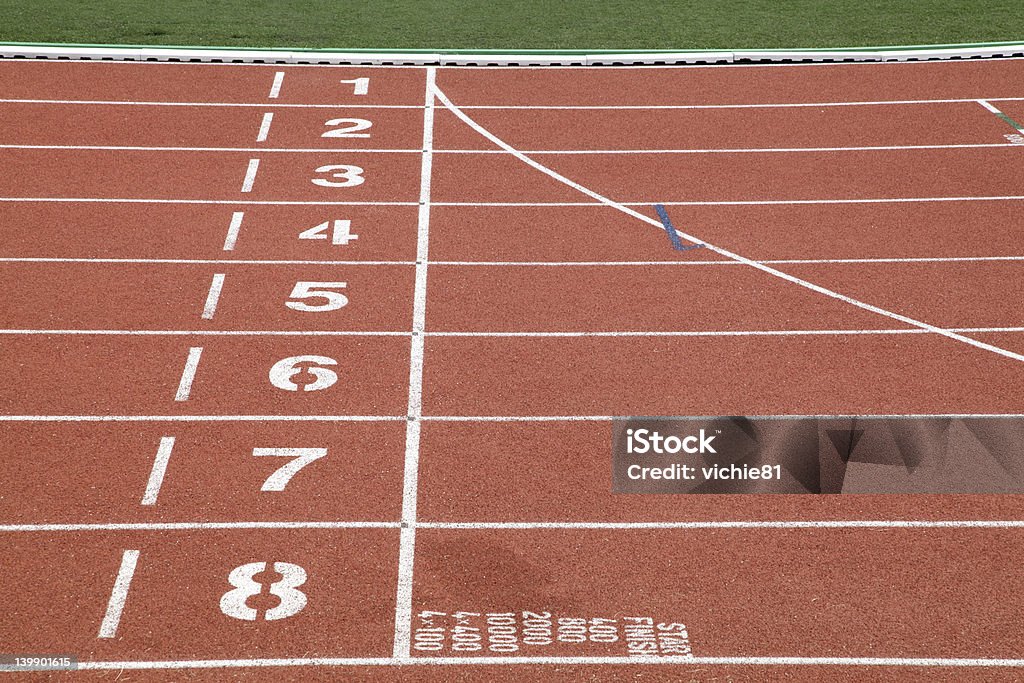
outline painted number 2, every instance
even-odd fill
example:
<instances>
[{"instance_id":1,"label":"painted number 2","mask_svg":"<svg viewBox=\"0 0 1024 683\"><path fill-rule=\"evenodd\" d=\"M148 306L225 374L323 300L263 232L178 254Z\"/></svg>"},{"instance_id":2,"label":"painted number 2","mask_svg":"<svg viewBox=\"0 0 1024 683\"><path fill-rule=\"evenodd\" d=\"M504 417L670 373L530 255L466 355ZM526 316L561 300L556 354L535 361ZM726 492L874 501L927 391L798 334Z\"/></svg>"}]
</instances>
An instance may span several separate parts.
<instances>
[{"instance_id":1,"label":"painted number 2","mask_svg":"<svg viewBox=\"0 0 1024 683\"><path fill-rule=\"evenodd\" d=\"M260 594L264 585L254 579L255 575L267 570L267 562L253 562L236 567L229 573L228 582L235 588L225 593L220 599L220 609L228 617L246 621L256 621L259 612L246 604L247 599ZM303 609L308 601L306 595L297 589L306 582L307 576L305 571L301 566L284 562L273 562L273 569L283 577L269 585L269 594L279 598L280 602L277 606L265 611L263 619L270 621L282 619L295 615Z\"/></svg>"},{"instance_id":2,"label":"painted number 2","mask_svg":"<svg viewBox=\"0 0 1024 683\"><path fill-rule=\"evenodd\" d=\"M327 138L368 138L372 136L368 133L363 133L357 132L371 128L372 124L369 120L354 118L337 118L325 121L325 126L331 127L332 126L337 127L323 133L320 137Z\"/></svg>"}]
</instances>

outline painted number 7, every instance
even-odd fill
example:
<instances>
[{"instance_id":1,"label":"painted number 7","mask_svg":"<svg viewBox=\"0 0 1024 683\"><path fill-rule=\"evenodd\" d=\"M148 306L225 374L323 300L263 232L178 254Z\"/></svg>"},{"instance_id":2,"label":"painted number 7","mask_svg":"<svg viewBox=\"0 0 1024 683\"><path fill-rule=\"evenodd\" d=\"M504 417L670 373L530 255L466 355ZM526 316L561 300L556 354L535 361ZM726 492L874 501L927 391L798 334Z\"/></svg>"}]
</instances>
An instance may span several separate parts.
<instances>
[{"instance_id":1,"label":"painted number 7","mask_svg":"<svg viewBox=\"0 0 1024 683\"><path fill-rule=\"evenodd\" d=\"M353 95L367 95L370 78L365 77L347 80L341 80L340 83L345 84L353 84Z\"/></svg>"},{"instance_id":2,"label":"painted number 7","mask_svg":"<svg viewBox=\"0 0 1024 683\"><path fill-rule=\"evenodd\" d=\"M292 458L292 460L279 468L268 477L261 488L261 491L283 491L290 480L307 465L327 455L328 449L324 448L253 448L253 456L267 456Z\"/></svg>"}]
</instances>

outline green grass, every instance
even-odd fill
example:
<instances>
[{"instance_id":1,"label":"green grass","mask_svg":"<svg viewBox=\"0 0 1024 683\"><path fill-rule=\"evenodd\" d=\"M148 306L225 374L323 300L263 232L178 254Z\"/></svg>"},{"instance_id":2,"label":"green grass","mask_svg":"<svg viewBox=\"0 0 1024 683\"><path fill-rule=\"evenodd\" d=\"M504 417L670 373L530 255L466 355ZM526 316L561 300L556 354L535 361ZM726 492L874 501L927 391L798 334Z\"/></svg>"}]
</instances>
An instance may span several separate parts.
<instances>
[{"instance_id":1,"label":"green grass","mask_svg":"<svg viewBox=\"0 0 1024 683\"><path fill-rule=\"evenodd\" d=\"M842 47L1024 40L1024 16L1020 0L479 0L169 0L54 0L48 1L0 0L0 41L274 47L427 49L658 49Z\"/></svg>"}]
</instances>

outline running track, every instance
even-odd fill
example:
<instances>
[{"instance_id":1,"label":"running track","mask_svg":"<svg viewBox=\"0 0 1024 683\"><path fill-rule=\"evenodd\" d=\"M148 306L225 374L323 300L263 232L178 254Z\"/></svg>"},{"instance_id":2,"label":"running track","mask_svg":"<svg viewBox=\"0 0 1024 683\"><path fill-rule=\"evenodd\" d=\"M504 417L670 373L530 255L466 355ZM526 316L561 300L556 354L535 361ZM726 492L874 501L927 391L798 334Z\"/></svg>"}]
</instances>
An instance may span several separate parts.
<instances>
[{"instance_id":1,"label":"running track","mask_svg":"<svg viewBox=\"0 0 1024 683\"><path fill-rule=\"evenodd\" d=\"M615 496L610 493L610 416L637 414L1018 414L1024 373L1023 135L1009 121L1024 121L1024 61L909 64L562 69L403 68L0 62L0 286L4 381L0 387L0 532L4 561L0 651L76 655L97 676L170 680L226 674L264 680L337 676L426 680L576 677L717 679L1020 680L1024 517L1016 496ZM666 623L654 660L630 659L625 626ZM674 252L652 207L663 203L677 228L708 247Z\"/></svg>"}]
</instances>

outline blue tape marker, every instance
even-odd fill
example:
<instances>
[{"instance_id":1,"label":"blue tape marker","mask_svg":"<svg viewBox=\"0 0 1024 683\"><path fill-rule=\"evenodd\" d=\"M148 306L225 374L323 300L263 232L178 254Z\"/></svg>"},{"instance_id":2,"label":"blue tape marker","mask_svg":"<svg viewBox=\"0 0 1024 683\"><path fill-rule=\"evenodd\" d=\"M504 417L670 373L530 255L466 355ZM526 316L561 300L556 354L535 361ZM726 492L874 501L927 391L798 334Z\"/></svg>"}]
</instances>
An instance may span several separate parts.
<instances>
[{"instance_id":1,"label":"blue tape marker","mask_svg":"<svg viewBox=\"0 0 1024 683\"><path fill-rule=\"evenodd\" d=\"M688 246L684 246L677 233L663 205L657 204L654 206L672 245L673 249L679 251L686 251L699 248L705 246L702 244L697 244Z\"/></svg>"}]
</instances>

